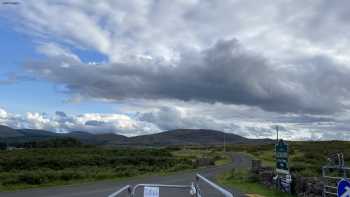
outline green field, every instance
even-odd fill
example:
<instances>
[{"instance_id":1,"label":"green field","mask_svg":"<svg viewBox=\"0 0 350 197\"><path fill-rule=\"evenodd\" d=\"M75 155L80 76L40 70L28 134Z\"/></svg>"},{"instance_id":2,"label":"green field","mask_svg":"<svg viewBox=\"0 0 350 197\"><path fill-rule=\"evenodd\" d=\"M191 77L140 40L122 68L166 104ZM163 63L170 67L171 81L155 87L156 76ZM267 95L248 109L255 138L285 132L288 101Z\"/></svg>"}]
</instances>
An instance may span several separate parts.
<instances>
[{"instance_id":1,"label":"green field","mask_svg":"<svg viewBox=\"0 0 350 197\"><path fill-rule=\"evenodd\" d=\"M188 169L192 169L196 167L188 157L174 156L169 150L163 149L135 149L127 148L113 149L91 148L39 148L35 149L29 149L6 151L0 151L0 190L9 190L19 188L60 184L67 184L78 181L92 181L106 179L122 178L134 176L138 176L151 173L168 173Z\"/></svg>"},{"instance_id":2,"label":"green field","mask_svg":"<svg viewBox=\"0 0 350 197\"><path fill-rule=\"evenodd\" d=\"M172 152L175 156L181 157L192 158L208 158L214 161L215 165L223 165L228 164L231 160L229 156L223 153L220 149L214 148L201 147L199 147L194 148L185 148L177 150Z\"/></svg>"},{"instance_id":3,"label":"green field","mask_svg":"<svg viewBox=\"0 0 350 197\"><path fill-rule=\"evenodd\" d=\"M344 154L345 163L350 162L350 142L336 141L321 141L317 142L288 142L289 146L289 164L291 172L293 172L303 176L321 176L321 167L327 163L327 158L330 154L340 152ZM267 145L231 145L228 149L234 152L243 152L263 161L264 166L275 166L274 145L272 144Z\"/></svg>"},{"instance_id":4,"label":"green field","mask_svg":"<svg viewBox=\"0 0 350 197\"><path fill-rule=\"evenodd\" d=\"M205 158L211 161L216 165L223 165L230 162L230 158L222 152L222 147L186 147L158 148L117 148L111 149L91 147L86 147L68 140L58 140L36 144L29 144L32 148L28 148L17 150L4 150L0 151L0 190L12 190L22 188L27 188L66 184L85 182L109 179L122 179L135 176L140 176L152 174L166 174L182 170L194 169L200 166L195 162L196 159ZM331 142L289 142L290 166L291 171L304 176L320 176L321 165L325 165L328 153L341 152L345 153L345 160L350 162L350 158L346 153L350 151L350 142L341 142L333 141ZM274 145L228 145L226 149L230 152L243 152L263 161L264 165L270 166L274 166ZM245 188L252 188L256 193L265 188L254 182L250 182L245 179L235 179L226 177L221 179L225 184L232 185L245 191ZM70 144L71 148L61 148ZM273 193L266 196L273 196Z\"/></svg>"},{"instance_id":5,"label":"green field","mask_svg":"<svg viewBox=\"0 0 350 197\"><path fill-rule=\"evenodd\" d=\"M193 169L200 167L196 160L203 158L207 159L213 164L218 165L222 165L229 162L229 158L219 150L202 148L133 148L116 148L112 149L82 146L80 143L72 143L71 140L60 139L27 144L25 146L34 148L30 148L11 150L0 150L0 191L49 186L86 182L110 179L122 179L135 176L141 176L155 174L159 175L172 173L177 171ZM61 148L70 144L71 148Z\"/></svg>"},{"instance_id":6,"label":"green field","mask_svg":"<svg viewBox=\"0 0 350 197\"><path fill-rule=\"evenodd\" d=\"M217 179L223 185L237 189L241 192L247 194L257 194L261 196L268 197L291 197L291 195L284 193L278 191L270 188L268 188L258 183L257 182L254 177L251 176L248 171L241 170L243 171L232 171L219 176Z\"/></svg>"}]
</instances>

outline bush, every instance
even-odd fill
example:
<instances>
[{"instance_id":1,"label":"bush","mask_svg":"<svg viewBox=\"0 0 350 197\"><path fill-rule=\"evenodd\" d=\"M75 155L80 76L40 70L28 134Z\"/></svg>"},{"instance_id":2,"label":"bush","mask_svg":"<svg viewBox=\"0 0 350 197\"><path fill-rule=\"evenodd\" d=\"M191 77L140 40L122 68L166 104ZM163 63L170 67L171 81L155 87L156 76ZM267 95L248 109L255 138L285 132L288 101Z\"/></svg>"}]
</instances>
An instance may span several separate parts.
<instances>
[{"instance_id":1,"label":"bush","mask_svg":"<svg viewBox=\"0 0 350 197\"><path fill-rule=\"evenodd\" d=\"M126 148L114 149L86 148L40 148L38 149L30 149L7 151L0 151L0 185L9 186L18 184L39 185L57 182L68 182L74 180L96 180L119 177L128 177L152 172L173 171L193 168L190 158L173 156L167 149L124 149Z\"/></svg>"}]
</instances>

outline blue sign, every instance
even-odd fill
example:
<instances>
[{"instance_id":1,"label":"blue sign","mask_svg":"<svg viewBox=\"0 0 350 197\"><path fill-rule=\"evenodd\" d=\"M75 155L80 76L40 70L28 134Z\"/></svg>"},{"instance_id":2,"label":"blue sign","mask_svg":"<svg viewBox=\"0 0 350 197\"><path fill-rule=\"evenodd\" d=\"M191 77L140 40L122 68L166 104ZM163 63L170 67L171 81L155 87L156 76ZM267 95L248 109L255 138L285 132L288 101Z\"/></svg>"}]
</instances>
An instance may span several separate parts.
<instances>
[{"instance_id":1,"label":"blue sign","mask_svg":"<svg viewBox=\"0 0 350 197\"><path fill-rule=\"evenodd\" d=\"M337 196L340 197L350 197L350 182L348 180L344 179L343 179L338 182L337 191Z\"/></svg>"},{"instance_id":2,"label":"blue sign","mask_svg":"<svg viewBox=\"0 0 350 197\"><path fill-rule=\"evenodd\" d=\"M276 170L278 173L289 174L288 163L288 144L283 141L284 140L279 140L275 147L276 157Z\"/></svg>"}]
</instances>

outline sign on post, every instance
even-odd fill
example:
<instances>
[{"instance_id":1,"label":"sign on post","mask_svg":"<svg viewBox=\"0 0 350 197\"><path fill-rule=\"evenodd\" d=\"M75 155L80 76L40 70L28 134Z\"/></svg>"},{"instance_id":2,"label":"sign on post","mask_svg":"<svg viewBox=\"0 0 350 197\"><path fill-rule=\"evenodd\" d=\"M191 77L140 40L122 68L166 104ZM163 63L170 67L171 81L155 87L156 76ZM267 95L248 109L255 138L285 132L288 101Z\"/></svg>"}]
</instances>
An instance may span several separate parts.
<instances>
[{"instance_id":1,"label":"sign on post","mask_svg":"<svg viewBox=\"0 0 350 197\"><path fill-rule=\"evenodd\" d=\"M337 187L337 196L340 197L350 197L350 182L348 180L344 179L343 179L339 181Z\"/></svg>"},{"instance_id":2,"label":"sign on post","mask_svg":"<svg viewBox=\"0 0 350 197\"><path fill-rule=\"evenodd\" d=\"M159 187L144 187L144 197L159 197Z\"/></svg>"},{"instance_id":3,"label":"sign on post","mask_svg":"<svg viewBox=\"0 0 350 197\"><path fill-rule=\"evenodd\" d=\"M288 161L288 146L283 140L279 140L278 145L277 143L275 147L276 155L276 171L279 173L285 174L289 174Z\"/></svg>"}]
</instances>

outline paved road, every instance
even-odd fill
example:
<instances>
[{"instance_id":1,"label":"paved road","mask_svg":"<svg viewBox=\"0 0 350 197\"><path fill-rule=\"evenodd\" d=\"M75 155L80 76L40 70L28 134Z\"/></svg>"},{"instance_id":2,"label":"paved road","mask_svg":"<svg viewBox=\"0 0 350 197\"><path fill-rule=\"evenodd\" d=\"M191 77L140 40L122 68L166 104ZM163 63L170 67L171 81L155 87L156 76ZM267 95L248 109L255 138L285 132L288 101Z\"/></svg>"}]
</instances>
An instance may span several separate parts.
<instances>
[{"instance_id":1,"label":"paved road","mask_svg":"<svg viewBox=\"0 0 350 197\"><path fill-rule=\"evenodd\" d=\"M196 173L199 173L207 178L212 180L217 175L233 168L245 168L250 165L251 161L247 156L240 154L234 154L232 157L232 163L228 165L197 170L193 172L181 172L174 175L166 176L155 176L131 179L122 182L112 181L104 181L93 183L78 185L54 187L41 189L33 189L14 192L0 192L0 197L105 197L122 187L128 184L133 185L144 183L176 184L190 184L194 179ZM160 189L160 196L173 197L185 197L189 196L189 190ZM208 196L213 197L221 197L222 195L210 188L204 184L200 184L200 187L203 193L204 197ZM238 192L230 190L235 196L244 196ZM142 188L137 194L137 196L142 196Z\"/></svg>"}]
</instances>

